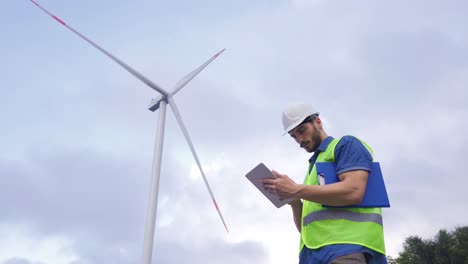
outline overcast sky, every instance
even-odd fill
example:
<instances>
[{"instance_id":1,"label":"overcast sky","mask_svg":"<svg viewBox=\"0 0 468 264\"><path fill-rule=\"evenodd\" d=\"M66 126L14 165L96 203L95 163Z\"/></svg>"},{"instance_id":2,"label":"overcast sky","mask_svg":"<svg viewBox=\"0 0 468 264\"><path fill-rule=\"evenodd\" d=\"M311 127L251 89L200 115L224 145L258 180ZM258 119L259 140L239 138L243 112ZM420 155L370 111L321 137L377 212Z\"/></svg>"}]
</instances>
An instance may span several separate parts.
<instances>
[{"instance_id":1,"label":"overcast sky","mask_svg":"<svg viewBox=\"0 0 468 264\"><path fill-rule=\"evenodd\" d=\"M227 235L217 215L186 143L170 111L167 120L153 263L175 263L280 264L297 262L299 238L288 207L277 209L243 177L260 161L301 183L305 175L309 156L288 136L282 137L281 109L292 102L308 102L320 111L328 134L337 137L350 134L363 139L373 147L376 160L381 163L392 207L383 211L387 253L397 257L405 237L415 234L429 239L441 228L449 229L468 224L466 200L468 140L468 28L468 2L464 0L432 1L403 1L242 0L238 1L188 0L161 1L83 0L78 1L40 0L42 4L71 25L168 90L182 77L221 49L228 49L175 97L230 231ZM157 94L93 48L47 16L27 0L6 0L0 10L1 99L0 206L0 264L140 263L142 254L144 227L158 114L147 110L148 104Z\"/></svg>"}]
</instances>

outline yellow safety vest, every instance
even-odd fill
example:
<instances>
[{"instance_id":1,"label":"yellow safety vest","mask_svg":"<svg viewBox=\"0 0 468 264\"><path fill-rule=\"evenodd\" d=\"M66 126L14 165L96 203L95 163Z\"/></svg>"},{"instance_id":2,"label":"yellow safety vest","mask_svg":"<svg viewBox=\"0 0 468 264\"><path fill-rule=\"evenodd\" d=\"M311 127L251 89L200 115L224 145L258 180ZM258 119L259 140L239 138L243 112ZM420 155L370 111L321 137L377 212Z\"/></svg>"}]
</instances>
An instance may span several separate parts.
<instances>
[{"instance_id":1,"label":"yellow safety vest","mask_svg":"<svg viewBox=\"0 0 468 264\"><path fill-rule=\"evenodd\" d=\"M304 200L302 212L302 226L300 246L300 251L305 246L312 249L317 249L324 246L335 244L354 244L361 245L385 255L385 250L381 208L325 208L320 204ZM334 151L339 139L333 139L325 150L318 155L316 162L335 162ZM318 185L319 183L315 163L311 171L310 165L304 184L309 185ZM372 155L372 150L366 143L362 142L370 152Z\"/></svg>"}]
</instances>

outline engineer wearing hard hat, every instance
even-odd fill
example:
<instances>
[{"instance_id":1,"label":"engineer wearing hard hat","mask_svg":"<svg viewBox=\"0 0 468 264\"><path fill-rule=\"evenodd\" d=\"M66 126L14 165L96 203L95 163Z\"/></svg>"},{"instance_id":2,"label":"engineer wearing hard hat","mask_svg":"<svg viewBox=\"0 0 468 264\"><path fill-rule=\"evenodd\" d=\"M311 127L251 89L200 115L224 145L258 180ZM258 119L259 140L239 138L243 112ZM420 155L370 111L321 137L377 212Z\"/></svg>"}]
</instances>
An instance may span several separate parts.
<instances>
[{"instance_id":1,"label":"engineer wearing hard hat","mask_svg":"<svg viewBox=\"0 0 468 264\"><path fill-rule=\"evenodd\" d=\"M309 161L309 167L303 184L297 184L286 175L273 171L277 177L264 180L263 184L265 189L284 198L297 198L289 204L292 208L295 225L301 234L299 264L322 264L386 263L381 208L323 208L323 204L331 206L342 206L359 204L364 195L372 161L372 151L366 143L352 136L346 136L335 139L325 133L318 111L306 104L297 104L287 107L283 112L282 119L284 130L303 148L308 152L313 154ZM320 185L315 165L316 162L335 162L339 179L338 183L326 185Z\"/></svg>"}]
</instances>

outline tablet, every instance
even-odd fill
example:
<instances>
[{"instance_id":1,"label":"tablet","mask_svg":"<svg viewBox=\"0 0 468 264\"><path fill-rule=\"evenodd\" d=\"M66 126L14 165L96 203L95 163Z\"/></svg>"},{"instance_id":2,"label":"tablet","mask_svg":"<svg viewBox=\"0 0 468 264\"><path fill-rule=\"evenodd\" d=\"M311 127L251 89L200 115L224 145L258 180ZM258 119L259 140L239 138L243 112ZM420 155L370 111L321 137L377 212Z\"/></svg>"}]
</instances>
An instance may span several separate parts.
<instances>
[{"instance_id":1,"label":"tablet","mask_svg":"<svg viewBox=\"0 0 468 264\"><path fill-rule=\"evenodd\" d=\"M276 195L269 192L265 190L261 181L266 178L276 178L276 176L275 176L262 162L245 175L259 191L278 208L279 208L289 203L295 199L293 198L283 199Z\"/></svg>"}]
</instances>

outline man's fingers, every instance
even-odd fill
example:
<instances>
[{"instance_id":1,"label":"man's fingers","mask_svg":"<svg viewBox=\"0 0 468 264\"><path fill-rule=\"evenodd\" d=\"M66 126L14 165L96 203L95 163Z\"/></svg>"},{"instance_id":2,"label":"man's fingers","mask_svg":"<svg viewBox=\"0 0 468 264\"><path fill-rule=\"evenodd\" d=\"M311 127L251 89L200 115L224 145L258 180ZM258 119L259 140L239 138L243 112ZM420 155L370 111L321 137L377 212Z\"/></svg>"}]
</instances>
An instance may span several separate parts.
<instances>
[{"instance_id":1,"label":"man's fingers","mask_svg":"<svg viewBox=\"0 0 468 264\"><path fill-rule=\"evenodd\" d=\"M277 193L275 185L271 184L264 184L263 186L265 190L269 192L270 193L275 194Z\"/></svg>"},{"instance_id":2,"label":"man's fingers","mask_svg":"<svg viewBox=\"0 0 468 264\"><path fill-rule=\"evenodd\" d=\"M269 193L277 195L277 190L275 189L267 189L267 190Z\"/></svg>"},{"instance_id":3,"label":"man's fingers","mask_svg":"<svg viewBox=\"0 0 468 264\"><path fill-rule=\"evenodd\" d=\"M274 184L275 183L275 179L269 178L265 179L263 179L262 182L264 184Z\"/></svg>"},{"instance_id":4,"label":"man's fingers","mask_svg":"<svg viewBox=\"0 0 468 264\"><path fill-rule=\"evenodd\" d=\"M274 170L272 170L272 173L279 178L285 177L287 175L284 175Z\"/></svg>"}]
</instances>

